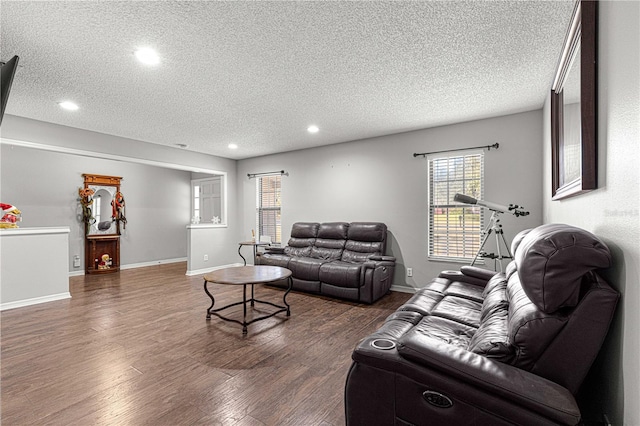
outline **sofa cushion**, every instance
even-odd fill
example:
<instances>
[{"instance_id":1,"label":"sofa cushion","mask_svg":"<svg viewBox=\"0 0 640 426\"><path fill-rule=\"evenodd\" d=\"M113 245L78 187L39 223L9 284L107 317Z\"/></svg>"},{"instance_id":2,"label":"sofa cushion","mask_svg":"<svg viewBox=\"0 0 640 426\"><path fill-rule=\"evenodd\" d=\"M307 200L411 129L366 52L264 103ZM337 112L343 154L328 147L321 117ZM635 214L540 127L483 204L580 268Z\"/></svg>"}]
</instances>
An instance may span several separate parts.
<instances>
[{"instance_id":1,"label":"sofa cushion","mask_svg":"<svg viewBox=\"0 0 640 426\"><path fill-rule=\"evenodd\" d=\"M305 222L298 222L293 224L290 238L287 245L284 249L285 253L290 256L299 257L306 257L310 256L312 247L314 245L320 224L319 223Z\"/></svg>"},{"instance_id":2,"label":"sofa cushion","mask_svg":"<svg viewBox=\"0 0 640 426\"><path fill-rule=\"evenodd\" d=\"M527 233L517 247L515 254L515 261L522 286L526 294L537 307L547 313L551 313L563 307L572 307L578 304L582 278L585 274L597 268L605 268L611 266L611 256L608 248L604 243L592 234L579 228L561 224L546 224L538 227Z\"/></svg>"},{"instance_id":3,"label":"sofa cushion","mask_svg":"<svg viewBox=\"0 0 640 426\"><path fill-rule=\"evenodd\" d=\"M317 238L325 239L340 240L346 240L348 234L349 224L345 222L334 222L332 223L322 223L319 227L317 235Z\"/></svg>"},{"instance_id":4,"label":"sofa cushion","mask_svg":"<svg viewBox=\"0 0 640 426\"><path fill-rule=\"evenodd\" d=\"M404 336L401 340L412 334L419 334L427 337L434 338L452 345L465 349L468 347L469 342L476 331L476 328L454 321L445 318L429 316L426 316Z\"/></svg>"},{"instance_id":5,"label":"sofa cushion","mask_svg":"<svg viewBox=\"0 0 640 426\"><path fill-rule=\"evenodd\" d=\"M315 245L311 248L311 252L309 256L317 259L334 260L340 259L342 255L346 240L328 239L323 239L319 238L315 240Z\"/></svg>"},{"instance_id":6,"label":"sofa cushion","mask_svg":"<svg viewBox=\"0 0 640 426\"><path fill-rule=\"evenodd\" d=\"M373 256L377 256L384 255L386 247L386 236L387 230L386 225L382 223L366 222L354 222L350 224L348 231L348 239L341 260L348 262L364 262Z\"/></svg>"},{"instance_id":7,"label":"sofa cushion","mask_svg":"<svg viewBox=\"0 0 640 426\"><path fill-rule=\"evenodd\" d=\"M320 266L319 277L321 282L337 286L344 287L357 288L360 284L361 270L364 264L358 263L353 263L338 261L334 261L325 263Z\"/></svg>"},{"instance_id":8,"label":"sofa cushion","mask_svg":"<svg viewBox=\"0 0 640 426\"><path fill-rule=\"evenodd\" d=\"M305 257L293 257L289 262L288 269L292 270L292 274L296 279L311 281L319 281L319 270L321 265L328 260Z\"/></svg>"},{"instance_id":9,"label":"sofa cushion","mask_svg":"<svg viewBox=\"0 0 640 426\"><path fill-rule=\"evenodd\" d=\"M438 316L443 318L447 318L453 321L473 327L477 328L480 324L480 319L482 303L466 298L455 296L445 296L434 308L431 313L432 316Z\"/></svg>"},{"instance_id":10,"label":"sofa cushion","mask_svg":"<svg viewBox=\"0 0 640 426\"><path fill-rule=\"evenodd\" d=\"M303 239L310 238L316 239L320 225L319 223L311 222L298 222L293 224L290 236L294 238L299 238Z\"/></svg>"},{"instance_id":11,"label":"sofa cushion","mask_svg":"<svg viewBox=\"0 0 640 426\"><path fill-rule=\"evenodd\" d=\"M262 265L277 266L287 268L291 257L285 254L270 253L266 253L259 257L259 264Z\"/></svg>"},{"instance_id":12,"label":"sofa cushion","mask_svg":"<svg viewBox=\"0 0 640 426\"><path fill-rule=\"evenodd\" d=\"M385 242L386 240L387 227L384 223L370 222L354 222L350 224L348 231L348 239L350 240L366 242Z\"/></svg>"},{"instance_id":13,"label":"sofa cushion","mask_svg":"<svg viewBox=\"0 0 640 426\"><path fill-rule=\"evenodd\" d=\"M508 333L508 320L509 304L506 291L507 285L507 281L504 273L498 273L488 282L484 292L485 296L483 303L480 320L480 326L469 343L468 350L503 362L509 363L513 358L513 347L509 344Z\"/></svg>"},{"instance_id":14,"label":"sofa cushion","mask_svg":"<svg viewBox=\"0 0 640 426\"><path fill-rule=\"evenodd\" d=\"M449 284L449 285L444 291L444 295L456 296L459 297L475 301L476 302L482 303L483 299L482 293L484 288L483 287L471 284L454 281Z\"/></svg>"},{"instance_id":15,"label":"sofa cushion","mask_svg":"<svg viewBox=\"0 0 640 426\"><path fill-rule=\"evenodd\" d=\"M368 260L373 256L379 256L383 254L382 250L383 242L367 242L348 240L347 239L341 260L348 262L358 262L362 263Z\"/></svg>"},{"instance_id":16,"label":"sofa cushion","mask_svg":"<svg viewBox=\"0 0 640 426\"><path fill-rule=\"evenodd\" d=\"M532 229L527 229L520 231L513 239L511 245L511 253L515 253L517 250L519 246L522 241L531 230Z\"/></svg>"},{"instance_id":17,"label":"sofa cushion","mask_svg":"<svg viewBox=\"0 0 640 426\"><path fill-rule=\"evenodd\" d=\"M509 308L507 330L508 339L514 350L514 358L511 364L526 370L532 369L543 353L548 350L551 344L566 325L570 318L570 310L561 310L548 314L541 310L529 299L520 282L519 275L514 273L508 280L506 293L509 303Z\"/></svg>"},{"instance_id":18,"label":"sofa cushion","mask_svg":"<svg viewBox=\"0 0 640 426\"><path fill-rule=\"evenodd\" d=\"M336 222L332 223L322 223L318 231L318 235L312 248L309 256L316 259L333 260L340 259L345 245L349 224L345 222Z\"/></svg>"},{"instance_id":19,"label":"sofa cushion","mask_svg":"<svg viewBox=\"0 0 640 426\"><path fill-rule=\"evenodd\" d=\"M309 257L311 254L313 244L315 241L315 239L294 239L292 238L284 249L284 253L292 257Z\"/></svg>"}]
</instances>

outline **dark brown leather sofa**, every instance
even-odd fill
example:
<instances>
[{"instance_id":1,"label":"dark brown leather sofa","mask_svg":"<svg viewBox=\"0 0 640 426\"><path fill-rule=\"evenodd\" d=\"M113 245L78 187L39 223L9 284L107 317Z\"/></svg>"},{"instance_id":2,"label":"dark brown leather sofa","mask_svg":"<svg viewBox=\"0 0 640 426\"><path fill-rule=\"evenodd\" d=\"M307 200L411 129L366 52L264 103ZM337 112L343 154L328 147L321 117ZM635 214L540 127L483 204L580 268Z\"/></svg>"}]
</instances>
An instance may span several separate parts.
<instances>
[{"instance_id":1,"label":"dark brown leather sofa","mask_svg":"<svg viewBox=\"0 0 640 426\"><path fill-rule=\"evenodd\" d=\"M322 223L299 222L293 224L290 239L287 246L282 248L270 248L258 257L258 264L286 267L292 271L293 289L366 303L373 303L387 293L392 283L395 266L395 257L385 255L386 248L387 228L384 223L368 222L358 222L348 223L344 222Z\"/></svg>"},{"instance_id":2,"label":"dark brown leather sofa","mask_svg":"<svg viewBox=\"0 0 640 426\"><path fill-rule=\"evenodd\" d=\"M611 266L610 251L598 238L586 231L566 225L548 224L519 234L512 243L514 259L502 274L473 267L463 267L460 272L443 272L391 315L376 332L362 340L354 350L345 388L346 421L348 425L549 425L553 424L572 425L578 424L582 416L574 397L597 354L607 333L619 296L594 270Z\"/></svg>"}]
</instances>

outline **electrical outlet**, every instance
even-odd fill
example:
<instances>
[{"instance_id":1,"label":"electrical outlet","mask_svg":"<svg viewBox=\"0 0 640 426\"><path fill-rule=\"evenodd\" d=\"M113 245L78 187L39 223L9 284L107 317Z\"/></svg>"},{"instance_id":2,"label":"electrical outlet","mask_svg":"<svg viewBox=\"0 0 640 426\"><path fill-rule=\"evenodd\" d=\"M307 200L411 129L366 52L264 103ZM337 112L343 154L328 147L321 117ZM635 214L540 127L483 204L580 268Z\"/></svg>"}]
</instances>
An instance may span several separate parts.
<instances>
[{"instance_id":1,"label":"electrical outlet","mask_svg":"<svg viewBox=\"0 0 640 426\"><path fill-rule=\"evenodd\" d=\"M79 255L75 255L74 257L73 266L76 267L80 267L80 257Z\"/></svg>"},{"instance_id":2,"label":"electrical outlet","mask_svg":"<svg viewBox=\"0 0 640 426\"><path fill-rule=\"evenodd\" d=\"M203 258L204 261L208 261L209 259L209 257L206 253Z\"/></svg>"},{"instance_id":3,"label":"electrical outlet","mask_svg":"<svg viewBox=\"0 0 640 426\"><path fill-rule=\"evenodd\" d=\"M413 275L413 270L412 268L408 268L406 269L407 275L407 277L412 277Z\"/></svg>"}]
</instances>

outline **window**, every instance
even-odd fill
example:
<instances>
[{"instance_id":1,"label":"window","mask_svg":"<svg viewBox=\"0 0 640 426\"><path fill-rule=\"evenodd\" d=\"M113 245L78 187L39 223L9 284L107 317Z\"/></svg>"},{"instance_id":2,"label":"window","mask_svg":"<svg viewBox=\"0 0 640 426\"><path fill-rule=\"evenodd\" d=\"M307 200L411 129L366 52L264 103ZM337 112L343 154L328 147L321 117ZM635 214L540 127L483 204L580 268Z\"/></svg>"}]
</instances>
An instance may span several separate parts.
<instances>
[{"instance_id":1,"label":"window","mask_svg":"<svg viewBox=\"0 0 640 426\"><path fill-rule=\"evenodd\" d=\"M256 215L257 239L260 236L269 236L272 243L281 243L281 175L273 175L269 176L256 177L257 188L256 195Z\"/></svg>"},{"instance_id":2,"label":"window","mask_svg":"<svg viewBox=\"0 0 640 426\"><path fill-rule=\"evenodd\" d=\"M480 247L483 218L483 208L479 206L464 205L453 201L455 194L460 193L478 199L482 199L483 187L483 152L478 153L439 157L431 157L428 161L428 200L429 204L428 249L428 258L434 260L443 260L464 262L471 261L475 256Z\"/></svg>"},{"instance_id":3,"label":"window","mask_svg":"<svg viewBox=\"0 0 640 426\"><path fill-rule=\"evenodd\" d=\"M192 180L192 223L206 223L216 225L226 225L226 221L224 203L224 175L216 175L213 177Z\"/></svg>"}]
</instances>

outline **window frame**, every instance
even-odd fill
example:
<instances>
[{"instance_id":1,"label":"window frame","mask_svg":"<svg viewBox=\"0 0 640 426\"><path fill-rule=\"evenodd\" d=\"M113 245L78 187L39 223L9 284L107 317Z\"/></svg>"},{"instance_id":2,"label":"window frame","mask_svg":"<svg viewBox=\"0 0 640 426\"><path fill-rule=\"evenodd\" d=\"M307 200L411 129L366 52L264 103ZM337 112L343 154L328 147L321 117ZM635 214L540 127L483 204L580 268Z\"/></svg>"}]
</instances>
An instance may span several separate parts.
<instances>
[{"instance_id":1,"label":"window frame","mask_svg":"<svg viewBox=\"0 0 640 426\"><path fill-rule=\"evenodd\" d=\"M192 179L191 182L191 226L208 227L228 227L227 217L227 174L224 172L220 172L204 178ZM217 178L220 178L220 200L221 204L220 208L221 212L220 223L214 223L210 220L206 222L199 214L197 223L195 220L196 206L196 199L200 200L200 193L196 194L196 188L200 188L204 182L207 182ZM202 211L202 206L200 203L198 210Z\"/></svg>"},{"instance_id":2,"label":"window frame","mask_svg":"<svg viewBox=\"0 0 640 426\"><path fill-rule=\"evenodd\" d=\"M259 241L261 235L271 235L271 244L276 245L282 245L282 174L268 174L270 175L256 176L256 216L255 221L257 233L256 234L256 240ZM275 192L275 201L277 205L276 207L262 207L261 193L262 181L264 179L276 179L278 182L278 188ZM264 233L260 225L261 213L264 211L271 211L276 212L276 220L274 234ZM277 217L281 218L278 221Z\"/></svg>"},{"instance_id":3,"label":"window frame","mask_svg":"<svg viewBox=\"0 0 640 426\"><path fill-rule=\"evenodd\" d=\"M455 153L445 153L431 154L427 156L427 259L431 261L461 263L468 263L473 261L480 246L486 218L482 207L462 204L452 201L455 193L449 189L451 182L458 181L451 178L450 170L447 170L447 190L448 204L434 204L433 162L437 160L458 158L479 157L480 161L479 183L480 188L477 194L465 194L478 199L483 199L485 180L484 171L485 159L483 150L469 150ZM463 247L466 242L465 237L472 236L477 239L469 250L474 251L465 253L461 256L444 255L440 253L435 254L435 241L433 213L438 208L447 208L463 209L479 216L477 229L472 228L462 233ZM472 179L465 178L463 168L462 187L464 192L464 183ZM478 259L475 264L484 264L483 259ZM447 235L447 246L451 243ZM447 231L449 226L447 223Z\"/></svg>"}]
</instances>

